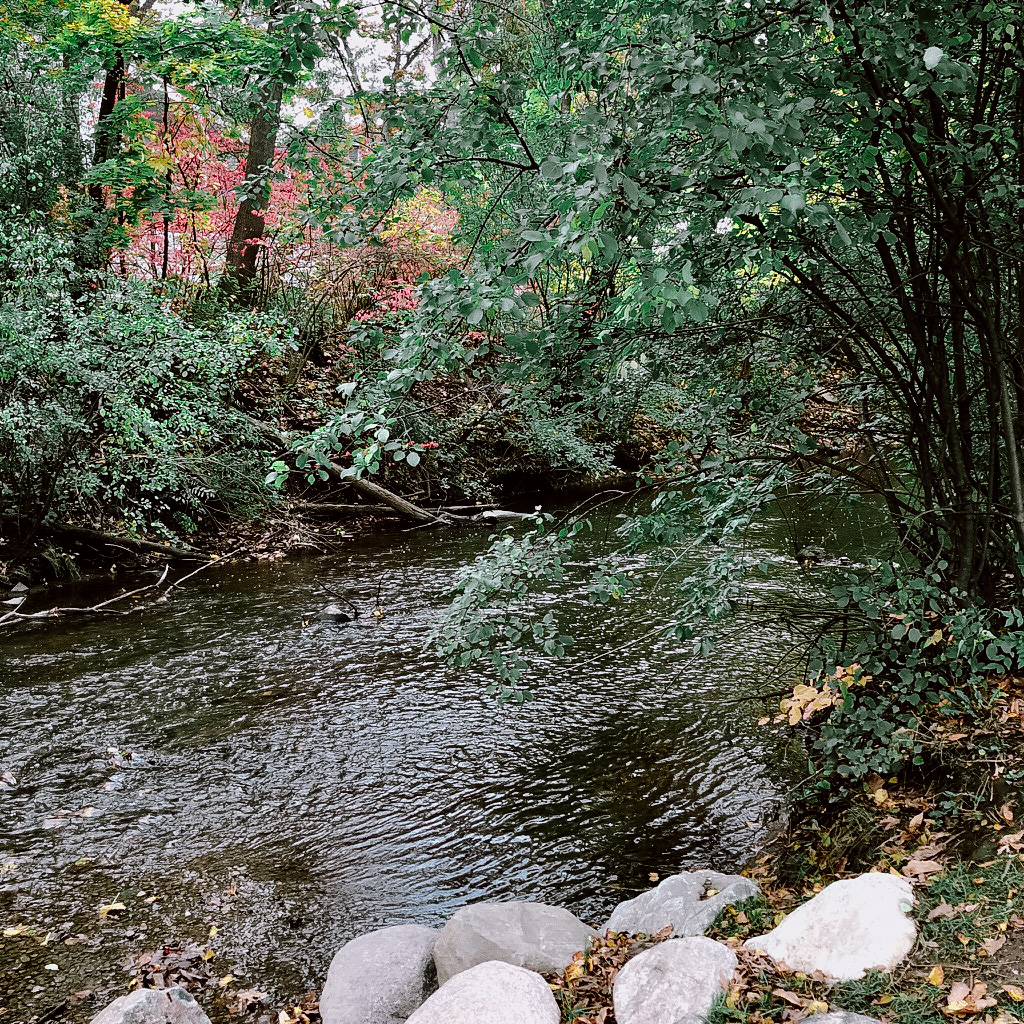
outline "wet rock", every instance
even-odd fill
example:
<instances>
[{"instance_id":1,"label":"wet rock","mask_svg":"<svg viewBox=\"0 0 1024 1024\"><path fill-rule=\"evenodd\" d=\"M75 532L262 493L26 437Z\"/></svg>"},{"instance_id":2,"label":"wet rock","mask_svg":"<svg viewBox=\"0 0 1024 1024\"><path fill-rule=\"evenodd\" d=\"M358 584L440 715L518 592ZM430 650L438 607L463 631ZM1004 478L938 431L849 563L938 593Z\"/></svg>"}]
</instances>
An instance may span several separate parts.
<instances>
[{"instance_id":1,"label":"wet rock","mask_svg":"<svg viewBox=\"0 0 1024 1024\"><path fill-rule=\"evenodd\" d=\"M320 1014L324 1024L402 1024L437 988L432 953L439 932L419 925L404 925L380 929L352 940L340 949L332 960L319 1003Z\"/></svg>"},{"instance_id":2,"label":"wet rock","mask_svg":"<svg viewBox=\"0 0 1024 1024\"><path fill-rule=\"evenodd\" d=\"M614 1010L618 1024L699 1024L723 992L727 991L738 962L732 950L720 943L702 936L668 940L639 954L627 963L616 976L613 989Z\"/></svg>"},{"instance_id":3,"label":"wet rock","mask_svg":"<svg viewBox=\"0 0 1024 1024\"><path fill-rule=\"evenodd\" d=\"M319 613L319 618L323 621L335 623L347 623L353 621L353 615L334 602L324 607Z\"/></svg>"},{"instance_id":4,"label":"wet rock","mask_svg":"<svg viewBox=\"0 0 1024 1024\"><path fill-rule=\"evenodd\" d=\"M824 560L826 556L826 552L824 548L818 545L808 545L800 549L796 554L797 561L804 565L811 564L815 564Z\"/></svg>"},{"instance_id":5,"label":"wet rock","mask_svg":"<svg viewBox=\"0 0 1024 1024\"><path fill-rule=\"evenodd\" d=\"M440 985L476 965L495 960L545 973L560 970L569 963L575 953L585 948L589 939L597 933L564 909L533 902L478 903L462 908L451 918L442 931L433 951Z\"/></svg>"},{"instance_id":6,"label":"wet rock","mask_svg":"<svg viewBox=\"0 0 1024 1024\"><path fill-rule=\"evenodd\" d=\"M889 874L869 873L851 879L834 882L790 914L772 932L747 940L746 946L762 950L792 970L810 973L817 971L837 981L861 979L871 968L890 972L905 958L916 940L916 925L905 913L915 903L909 881Z\"/></svg>"},{"instance_id":7,"label":"wet rock","mask_svg":"<svg viewBox=\"0 0 1024 1024\"><path fill-rule=\"evenodd\" d=\"M671 924L674 935L681 937L702 935L725 906L739 903L760 893L757 884L742 876L724 874L707 869L667 877L654 889L617 905L608 921L605 930L635 934L655 934ZM716 890L714 895L702 899L707 890Z\"/></svg>"},{"instance_id":8,"label":"wet rock","mask_svg":"<svg viewBox=\"0 0 1024 1024\"><path fill-rule=\"evenodd\" d=\"M141 989L116 999L106 1007L92 1020L91 1024L211 1024L210 1019L191 995L183 988L173 987L165 990Z\"/></svg>"},{"instance_id":9,"label":"wet rock","mask_svg":"<svg viewBox=\"0 0 1024 1024\"><path fill-rule=\"evenodd\" d=\"M804 1018L800 1024L882 1024L877 1019L861 1014L845 1011L836 1011L828 1013L812 1015Z\"/></svg>"},{"instance_id":10,"label":"wet rock","mask_svg":"<svg viewBox=\"0 0 1024 1024\"><path fill-rule=\"evenodd\" d=\"M544 979L535 972L500 961L489 961L466 969L445 984L408 1018L408 1024L558 1024L560 1015L556 1001Z\"/></svg>"}]
</instances>

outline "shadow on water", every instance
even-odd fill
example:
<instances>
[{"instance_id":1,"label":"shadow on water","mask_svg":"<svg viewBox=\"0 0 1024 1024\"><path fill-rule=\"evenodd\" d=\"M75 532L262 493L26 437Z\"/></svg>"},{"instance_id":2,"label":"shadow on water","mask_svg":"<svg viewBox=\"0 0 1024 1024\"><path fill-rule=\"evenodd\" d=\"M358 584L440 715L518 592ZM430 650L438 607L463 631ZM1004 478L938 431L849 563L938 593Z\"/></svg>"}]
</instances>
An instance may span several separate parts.
<instances>
[{"instance_id":1,"label":"shadow on water","mask_svg":"<svg viewBox=\"0 0 1024 1024\"><path fill-rule=\"evenodd\" d=\"M474 672L445 667L427 647L429 630L455 572L487 544L484 532L420 532L362 538L343 556L306 562L232 566L198 577L169 604L144 616L41 625L5 638L0 679L0 768L12 770L19 784L0 796L0 919L57 935L53 948L0 939L0 1000L15 1021L74 990L124 984L121 960L167 941L205 940L216 925L216 969L292 995L321 984L333 951L348 938L379 925L416 921L435 925L465 902L483 899L536 899L565 905L597 924L619 899L649 885L648 876L697 864L731 869L748 860L804 760L781 740L756 727L765 705L749 698L787 638L780 623L744 619L707 662L687 661L672 638L651 631L672 614L669 596L629 613L587 607L582 583L565 585L549 602L576 627L579 654L545 666L536 701L521 708L497 707ZM753 541L776 569L769 585L782 595L799 595L806 581L769 523ZM386 608L385 618L342 627L316 622L312 614L339 592ZM152 904L131 895L121 921L98 917L99 906L139 890L159 897ZM63 936L85 936L80 945L60 945Z\"/></svg>"}]
</instances>

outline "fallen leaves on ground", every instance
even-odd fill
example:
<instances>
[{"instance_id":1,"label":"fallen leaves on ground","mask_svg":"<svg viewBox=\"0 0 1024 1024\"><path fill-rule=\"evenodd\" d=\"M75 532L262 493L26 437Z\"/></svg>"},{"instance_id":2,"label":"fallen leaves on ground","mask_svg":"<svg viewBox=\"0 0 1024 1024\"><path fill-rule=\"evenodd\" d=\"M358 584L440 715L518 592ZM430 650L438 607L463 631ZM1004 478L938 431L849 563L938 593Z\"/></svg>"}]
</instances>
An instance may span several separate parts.
<instances>
[{"instance_id":1,"label":"fallen leaves on ground","mask_svg":"<svg viewBox=\"0 0 1024 1024\"><path fill-rule=\"evenodd\" d=\"M301 1000L297 1004L284 1007L278 1015L278 1024L317 1024L321 1021L318 1000L315 992L310 992Z\"/></svg>"},{"instance_id":2,"label":"fallen leaves on ground","mask_svg":"<svg viewBox=\"0 0 1024 1024\"><path fill-rule=\"evenodd\" d=\"M987 984L979 981L969 988L964 982L956 982L951 985L945 1005L939 1007L944 1014L952 1016L969 1016L977 1014L987 1008L997 1006L997 1001L987 994Z\"/></svg>"},{"instance_id":3,"label":"fallen leaves on ground","mask_svg":"<svg viewBox=\"0 0 1024 1024\"><path fill-rule=\"evenodd\" d=\"M575 954L570 964L561 973L545 976L558 1002L574 1012L573 1020L579 1024L614 1024L612 1005L612 988L616 975L623 965L639 953L669 939L673 929L669 926L652 936L610 932L592 939L589 950Z\"/></svg>"},{"instance_id":4,"label":"fallen leaves on ground","mask_svg":"<svg viewBox=\"0 0 1024 1024\"><path fill-rule=\"evenodd\" d=\"M942 871L944 866L937 861L911 860L906 864L902 870L904 875L922 878L930 874Z\"/></svg>"}]
</instances>

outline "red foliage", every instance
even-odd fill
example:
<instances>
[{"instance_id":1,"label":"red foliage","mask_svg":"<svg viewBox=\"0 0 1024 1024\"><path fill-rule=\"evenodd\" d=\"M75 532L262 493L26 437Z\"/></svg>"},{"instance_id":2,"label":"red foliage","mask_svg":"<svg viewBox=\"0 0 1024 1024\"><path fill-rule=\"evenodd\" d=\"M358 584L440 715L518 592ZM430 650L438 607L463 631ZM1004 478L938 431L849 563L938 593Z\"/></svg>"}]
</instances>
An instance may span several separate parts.
<instances>
[{"instance_id":1,"label":"red foliage","mask_svg":"<svg viewBox=\"0 0 1024 1024\"><path fill-rule=\"evenodd\" d=\"M329 294L335 304L351 313L361 306L390 311L415 309L414 283L425 272L431 276L451 266L455 253L449 237L458 217L434 190L425 190L405 203L378 236L381 244L370 249L340 249L319 228L304 223L300 216L310 180L289 166L284 150L278 150L266 211L266 236L260 240L263 273L269 286L287 284ZM154 280L166 278L211 283L222 271L238 205L236 190L244 179L245 144L209 123L185 102L174 106L176 120L166 125L152 117L154 127L148 135L147 161L158 177L155 193L132 233L121 264L129 274ZM320 164L317 185L329 179L328 168Z\"/></svg>"}]
</instances>

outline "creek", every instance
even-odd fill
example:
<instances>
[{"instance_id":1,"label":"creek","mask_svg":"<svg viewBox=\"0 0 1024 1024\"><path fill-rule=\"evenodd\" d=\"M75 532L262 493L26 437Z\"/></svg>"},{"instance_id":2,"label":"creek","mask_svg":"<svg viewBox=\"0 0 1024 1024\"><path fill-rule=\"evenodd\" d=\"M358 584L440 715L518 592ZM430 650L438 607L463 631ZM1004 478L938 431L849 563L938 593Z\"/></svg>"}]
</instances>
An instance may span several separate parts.
<instances>
[{"instance_id":1,"label":"creek","mask_svg":"<svg viewBox=\"0 0 1024 1024\"><path fill-rule=\"evenodd\" d=\"M381 532L359 537L340 555L294 562L249 563L213 569L189 582L168 604L137 616L34 624L0 640L0 770L12 771L18 784L0 795L0 926L22 931L0 940L0 1005L9 1008L5 1022L27 1020L79 989L124 990L124 960L165 943L203 942L216 950L211 969L290 997L321 986L331 955L347 939L381 925L414 922L438 925L459 906L477 900L532 899L566 906L585 920L599 924L617 902L651 886L651 878L695 865L734 870L755 855L807 763L798 748L757 725L767 706L750 695L792 684L769 672L791 639L782 622L741 616L709 660L689 660L673 637L651 633L671 616L671 589L620 610L586 606L582 581L564 583L548 601L575 631L579 643L566 659L545 665L533 704L498 707L476 671L446 667L427 645L428 634L456 572L487 545L486 528ZM819 589L793 559L792 523L781 519L760 525L750 544L772 566L762 596L796 597ZM342 626L318 622L314 613L337 593L350 596L366 611L379 601L385 615ZM831 524L824 539L832 551L850 550L860 526ZM98 913L113 901L126 905L118 917Z\"/></svg>"}]
</instances>

